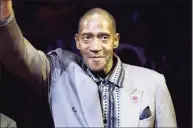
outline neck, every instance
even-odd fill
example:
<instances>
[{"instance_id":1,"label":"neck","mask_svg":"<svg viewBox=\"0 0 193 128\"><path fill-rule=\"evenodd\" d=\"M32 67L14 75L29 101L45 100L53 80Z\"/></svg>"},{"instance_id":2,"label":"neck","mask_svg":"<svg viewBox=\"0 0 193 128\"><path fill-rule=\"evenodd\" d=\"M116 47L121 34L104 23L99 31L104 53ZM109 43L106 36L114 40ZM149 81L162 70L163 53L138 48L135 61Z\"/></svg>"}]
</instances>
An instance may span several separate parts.
<instances>
[{"instance_id":1,"label":"neck","mask_svg":"<svg viewBox=\"0 0 193 128\"><path fill-rule=\"evenodd\" d=\"M106 75L110 72L113 67L113 56L107 64L105 69L104 70L105 75Z\"/></svg>"}]
</instances>

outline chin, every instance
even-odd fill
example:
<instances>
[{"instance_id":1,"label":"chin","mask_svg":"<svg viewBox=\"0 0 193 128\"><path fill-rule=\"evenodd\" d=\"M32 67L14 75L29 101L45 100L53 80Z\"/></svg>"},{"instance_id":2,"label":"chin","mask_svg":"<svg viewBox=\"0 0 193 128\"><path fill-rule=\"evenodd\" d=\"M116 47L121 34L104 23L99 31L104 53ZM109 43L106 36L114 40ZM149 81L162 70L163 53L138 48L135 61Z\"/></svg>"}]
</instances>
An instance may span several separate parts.
<instances>
[{"instance_id":1,"label":"chin","mask_svg":"<svg viewBox=\"0 0 193 128\"><path fill-rule=\"evenodd\" d=\"M101 67L93 66L88 66L89 69L94 72L98 72L103 70L105 68Z\"/></svg>"},{"instance_id":2,"label":"chin","mask_svg":"<svg viewBox=\"0 0 193 128\"><path fill-rule=\"evenodd\" d=\"M104 66L102 65L88 65L88 67L91 71L95 72L99 72L103 70L104 68Z\"/></svg>"},{"instance_id":3,"label":"chin","mask_svg":"<svg viewBox=\"0 0 193 128\"><path fill-rule=\"evenodd\" d=\"M94 62L92 60L88 60L87 62L86 60L86 64L88 68L92 71L96 72L101 71L103 70L105 66L105 62L104 61Z\"/></svg>"},{"instance_id":4,"label":"chin","mask_svg":"<svg viewBox=\"0 0 193 128\"><path fill-rule=\"evenodd\" d=\"M95 72L99 72L103 70L102 68L88 68L92 71Z\"/></svg>"}]
</instances>

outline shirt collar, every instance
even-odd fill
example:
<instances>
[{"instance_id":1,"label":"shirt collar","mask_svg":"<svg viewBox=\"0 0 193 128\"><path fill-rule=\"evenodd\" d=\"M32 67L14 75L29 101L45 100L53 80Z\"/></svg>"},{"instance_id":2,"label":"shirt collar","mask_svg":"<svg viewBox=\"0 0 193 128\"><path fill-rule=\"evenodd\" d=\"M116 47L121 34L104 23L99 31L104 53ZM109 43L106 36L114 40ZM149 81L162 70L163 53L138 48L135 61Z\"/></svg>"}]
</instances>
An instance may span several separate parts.
<instances>
[{"instance_id":1,"label":"shirt collar","mask_svg":"<svg viewBox=\"0 0 193 128\"><path fill-rule=\"evenodd\" d=\"M115 67L114 68L106 77L107 78L102 78L99 76L93 75L92 73L83 62L82 66L83 70L96 82L98 82L96 83L100 82L105 79L114 84L118 87L121 88L123 88L123 82L125 74L125 69L124 71L123 65L119 57L114 53L114 56L113 57L117 60L116 63Z\"/></svg>"}]
</instances>

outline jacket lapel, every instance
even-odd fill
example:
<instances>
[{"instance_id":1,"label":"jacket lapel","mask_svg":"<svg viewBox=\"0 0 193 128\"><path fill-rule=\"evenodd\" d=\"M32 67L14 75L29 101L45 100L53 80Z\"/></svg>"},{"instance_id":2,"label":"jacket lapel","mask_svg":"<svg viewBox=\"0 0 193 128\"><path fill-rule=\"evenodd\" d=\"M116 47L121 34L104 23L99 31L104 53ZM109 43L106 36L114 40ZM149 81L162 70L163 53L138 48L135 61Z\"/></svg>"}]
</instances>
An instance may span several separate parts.
<instances>
[{"instance_id":1,"label":"jacket lapel","mask_svg":"<svg viewBox=\"0 0 193 128\"><path fill-rule=\"evenodd\" d=\"M142 95L142 91L134 87L130 84L131 85L124 85L124 89L123 87L120 91L120 127L138 127L139 119L140 110L140 106Z\"/></svg>"},{"instance_id":2,"label":"jacket lapel","mask_svg":"<svg viewBox=\"0 0 193 128\"><path fill-rule=\"evenodd\" d=\"M85 118L89 127L103 127L102 115L101 108L98 91L98 87L96 83L79 67L77 65L75 68L75 77L77 89L80 101Z\"/></svg>"}]
</instances>

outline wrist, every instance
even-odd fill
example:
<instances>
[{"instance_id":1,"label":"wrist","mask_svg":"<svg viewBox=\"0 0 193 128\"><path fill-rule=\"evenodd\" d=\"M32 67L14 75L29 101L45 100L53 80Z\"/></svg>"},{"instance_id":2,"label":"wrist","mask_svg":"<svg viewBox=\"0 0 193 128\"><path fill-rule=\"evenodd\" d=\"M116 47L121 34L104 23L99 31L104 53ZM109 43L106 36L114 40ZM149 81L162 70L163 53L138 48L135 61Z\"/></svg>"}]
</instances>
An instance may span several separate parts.
<instances>
[{"instance_id":1,"label":"wrist","mask_svg":"<svg viewBox=\"0 0 193 128\"><path fill-rule=\"evenodd\" d=\"M12 1L10 0L0 0L0 21L4 21L11 15L13 11L12 6Z\"/></svg>"},{"instance_id":2,"label":"wrist","mask_svg":"<svg viewBox=\"0 0 193 128\"><path fill-rule=\"evenodd\" d=\"M4 26L8 24L13 20L14 16L14 12L13 12L7 17L5 17L7 18L2 21L0 21L0 27Z\"/></svg>"}]
</instances>

